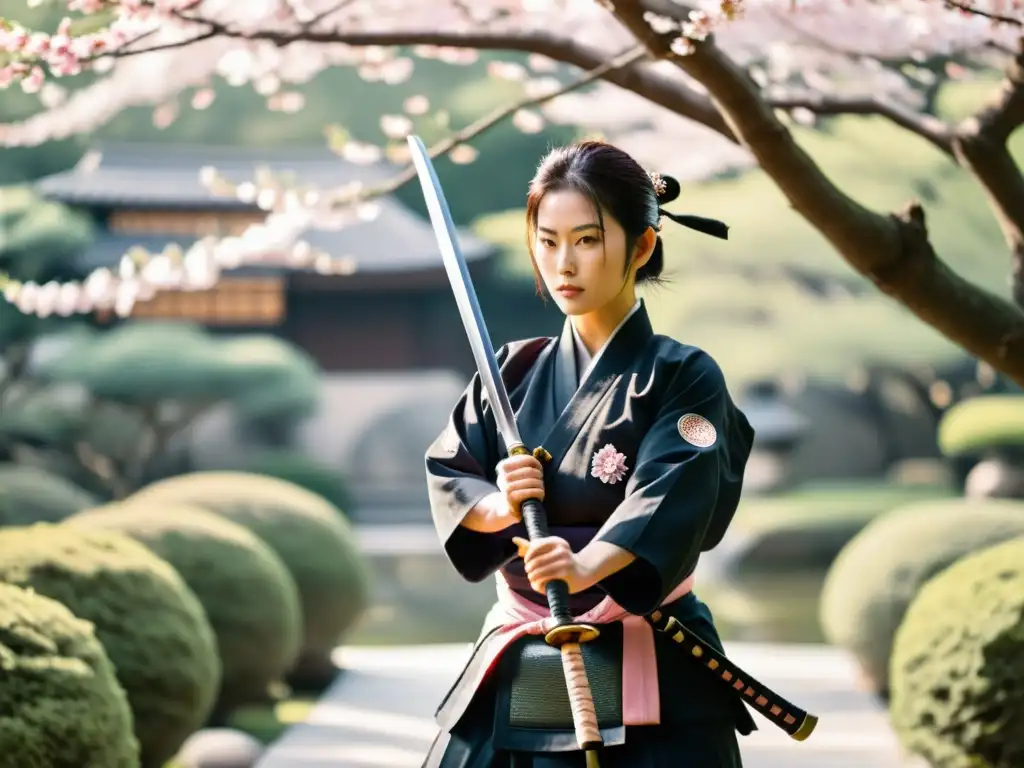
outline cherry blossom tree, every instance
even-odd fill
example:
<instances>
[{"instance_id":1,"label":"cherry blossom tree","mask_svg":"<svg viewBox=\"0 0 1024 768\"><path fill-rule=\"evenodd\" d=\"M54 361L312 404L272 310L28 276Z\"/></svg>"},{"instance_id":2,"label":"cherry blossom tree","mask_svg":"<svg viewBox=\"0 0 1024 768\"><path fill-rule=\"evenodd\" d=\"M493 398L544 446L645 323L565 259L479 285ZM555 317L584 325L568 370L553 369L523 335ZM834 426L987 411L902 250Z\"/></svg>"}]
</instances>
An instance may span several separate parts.
<instances>
[{"instance_id":1,"label":"cherry blossom tree","mask_svg":"<svg viewBox=\"0 0 1024 768\"><path fill-rule=\"evenodd\" d=\"M599 129L647 161L665 157L666 147L690 146L685 172L696 177L757 164L773 180L795 211L815 227L853 269L965 350L1024 385L1024 229L1024 178L1006 145L1024 116L1024 3L1019 0L769 0L439 0L429 3L395 0L71 0L68 18L53 36L24 29L10 18L2 35L0 83L49 94L47 107L21 123L0 125L0 142L8 146L33 145L90 130L129 106L153 104L162 120L173 120L174 98L192 89L192 106L208 106L210 77L256 88L274 109L300 109L302 97L293 89L326 67L355 66L365 79L393 85L408 78L417 56L455 63L473 61L480 50L529 53L528 65L494 65L492 75L525 80L528 98L460 130L432 150L462 163L473 160L472 137L507 117L524 130L535 130L544 118ZM950 268L929 240L924 207L914 200L898 211L879 212L843 193L794 137L791 125L844 114L874 115L918 135L971 174L984 189L1007 242L1016 304L973 284ZM65 306L112 306L125 313L139 297L163 288L207 287L222 270L271 254L298 265L317 258L297 235L314 219L339 223L372 214L372 197L391 191L414 176L408 168L387 185L328 190L298 189L277 178L231 181L206 168L205 180L215 190L254 201L268 211L267 221L236 238L202 242L181 258L126 260L120 274L98 271L74 291L7 281L4 295L25 312L52 311L53 297L66 296ZM987 106L956 124L941 121L930 112L937 85L948 78L994 67L1005 73ZM382 116L389 144L381 148L334 135L331 144L347 160L406 162L403 137L429 105L411 96L404 115ZM63 101L58 94L60 80L88 69L100 77Z\"/></svg>"}]
</instances>

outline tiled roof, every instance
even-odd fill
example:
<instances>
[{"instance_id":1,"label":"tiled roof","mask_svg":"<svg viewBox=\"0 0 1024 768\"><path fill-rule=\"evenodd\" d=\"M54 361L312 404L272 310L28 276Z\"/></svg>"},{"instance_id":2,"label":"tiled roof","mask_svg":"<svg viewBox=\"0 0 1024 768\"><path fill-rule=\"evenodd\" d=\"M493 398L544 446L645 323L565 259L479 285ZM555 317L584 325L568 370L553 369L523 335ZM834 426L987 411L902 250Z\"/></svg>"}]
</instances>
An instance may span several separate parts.
<instances>
[{"instance_id":1,"label":"tiled roof","mask_svg":"<svg viewBox=\"0 0 1024 768\"><path fill-rule=\"evenodd\" d=\"M357 180L365 182L383 181L398 170L396 166L384 163L368 166L349 163L322 146L256 149L246 147L124 142L97 143L73 169L45 177L37 182L36 187L41 194L70 204L91 205L132 205L150 207L192 207L251 208L237 199L212 194L199 180L202 167L213 166L230 180L239 182L251 179L257 167L265 166L275 173L293 173L299 182L319 187L339 186Z\"/></svg>"},{"instance_id":2,"label":"tiled roof","mask_svg":"<svg viewBox=\"0 0 1024 768\"><path fill-rule=\"evenodd\" d=\"M387 180L399 170L391 164L364 166L346 162L323 147L257 149L195 145L118 143L97 145L74 169L40 179L35 186L42 195L72 205L114 207L124 206L154 208L255 209L236 199L212 195L200 182L200 170L209 164L233 182L250 180L258 167L265 166L277 173L292 173L297 183L320 188L337 187L356 180L371 183ZM303 236L314 248L325 251L335 258L354 258L360 271L409 271L442 266L430 222L391 197L378 198L379 214L371 221L348 225L338 230L309 229ZM104 233L79 257L87 269L114 265L135 244L154 252L173 242L186 249L196 238L179 235ZM491 244L460 230L459 241L467 261L487 257L497 249Z\"/></svg>"}]
</instances>

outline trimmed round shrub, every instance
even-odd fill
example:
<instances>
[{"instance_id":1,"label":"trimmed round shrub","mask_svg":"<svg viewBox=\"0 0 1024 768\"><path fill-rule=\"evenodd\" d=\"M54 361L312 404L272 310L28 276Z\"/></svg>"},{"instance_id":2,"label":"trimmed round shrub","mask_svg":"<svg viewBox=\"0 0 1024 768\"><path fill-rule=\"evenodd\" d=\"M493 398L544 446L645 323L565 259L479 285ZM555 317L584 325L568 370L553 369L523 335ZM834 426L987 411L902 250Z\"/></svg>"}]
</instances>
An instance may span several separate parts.
<instances>
[{"instance_id":1,"label":"trimmed round shrub","mask_svg":"<svg viewBox=\"0 0 1024 768\"><path fill-rule=\"evenodd\" d=\"M908 503L948 497L952 491L938 486L899 486L888 483L830 482L804 487L780 494L741 500L723 548L709 559L723 559L734 576L826 569L831 565L841 550L873 520L893 509Z\"/></svg>"},{"instance_id":2,"label":"trimmed round shrub","mask_svg":"<svg viewBox=\"0 0 1024 768\"><path fill-rule=\"evenodd\" d=\"M0 526L18 526L41 522L58 522L73 514L93 506L98 502L96 498L61 476L30 465L0 464Z\"/></svg>"},{"instance_id":3,"label":"trimmed round shrub","mask_svg":"<svg viewBox=\"0 0 1024 768\"><path fill-rule=\"evenodd\" d=\"M323 497L335 507L343 511L351 509L353 502L343 478L337 470L297 451L279 450L277 451L263 451L248 458L244 471L287 481Z\"/></svg>"},{"instance_id":4,"label":"trimmed round shrub","mask_svg":"<svg viewBox=\"0 0 1024 768\"><path fill-rule=\"evenodd\" d=\"M1024 642L1024 536L970 554L925 583L909 607L895 637L891 668L890 719L904 747L934 765L946 768L1020 768L1024 763Z\"/></svg>"},{"instance_id":5,"label":"trimmed round shrub","mask_svg":"<svg viewBox=\"0 0 1024 768\"><path fill-rule=\"evenodd\" d=\"M114 530L139 541L173 566L200 601L216 635L223 673L216 711L219 719L241 704L268 699L269 684L279 682L294 663L301 647L301 610L296 586L281 559L261 540L245 528L211 512L179 503L153 505L145 504L113 504L80 513L64 523L91 530Z\"/></svg>"},{"instance_id":6,"label":"trimmed round shrub","mask_svg":"<svg viewBox=\"0 0 1024 768\"><path fill-rule=\"evenodd\" d=\"M843 549L828 572L821 594L820 619L826 639L832 644L850 651L857 660L876 693L884 699L888 694L888 673L893 637L910 603L924 582L968 553L1024 534L1024 503L1007 500L968 501L961 498L917 503L896 509L872 522Z\"/></svg>"},{"instance_id":7,"label":"trimmed round shrub","mask_svg":"<svg viewBox=\"0 0 1024 768\"><path fill-rule=\"evenodd\" d=\"M946 456L980 455L992 449L1024 449L1024 396L1011 394L981 396L962 401L951 407L944 415L939 425L938 438L940 448Z\"/></svg>"},{"instance_id":8,"label":"trimmed round shrub","mask_svg":"<svg viewBox=\"0 0 1024 768\"><path fill-rule=\"evenodd\" d=\"M141 489L131 499L131 503L154 504L175 501L193 504L215 512L247 528L271 547L288 568L298 588L303 611L303 651L288 680L299 687L314 687L325 682L324 677L334 675L329 655L367 607L369 588L369 571L353 530L341 511L319 496L284 480L241 472L212 471L192 473L165 479Z\"/></svg>"},{"instance_id":9,"label":"trimmed round shrub","mask_svg":"<svg viewBox=\"0 0 1024 768\"><path fill-rule=\"evenodd\" d=\"M143 768L159 768L173 756L186 738L207 720L219 688L221 673L215 638L201 604L173 567L141 544L124 535L109 531L87 531L64 524L42 524L0 530L0 581L32 589L65 605L77 616L91 622L113 665L130 702Z\"/></svg>"},{"instance_id":10,"label":"trimmed round shrub","mask_svg":"<svg viewBox=\"0 0 1024 768\"><path fill-rule=\"evenodd\" d=\"M139 747L132 728L132 716L126 696L115 676L114 669L91 624L75 616L62 603L13 585L0 583L0 764L0 768L82 768L87 765L105 768L137 768Z\"/></svg>"}]
</instances>

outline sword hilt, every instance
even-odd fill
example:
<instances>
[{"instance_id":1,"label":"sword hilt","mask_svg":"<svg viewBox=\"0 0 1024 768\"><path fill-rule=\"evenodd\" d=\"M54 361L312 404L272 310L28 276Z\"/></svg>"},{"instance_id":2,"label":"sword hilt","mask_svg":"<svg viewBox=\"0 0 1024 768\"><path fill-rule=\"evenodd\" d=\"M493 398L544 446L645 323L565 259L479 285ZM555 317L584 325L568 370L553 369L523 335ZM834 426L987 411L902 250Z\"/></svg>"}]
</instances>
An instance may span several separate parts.
<instances>
[{"instance_id":1,"label":"sword hilt","mask_svg":"<svg viewBox=\"0 0 1024 768\"><path fill-rule=\"evenodd\" d=\"M587 751L587 768L598 768L597 750L603 745L596 712L580 645L597 637L600 631L594 626L576 623L569 607L569 595L568 586L564 580L553 580L544 585L549 609L555 625L545 634L545 642L560 649L577 740L580 748ZM521 503L522 518L530 540L549 536L545 509L538 499L529 499ZM530 453L524 446L518 445L511 448L508 452L510 456ZM532 452L540 461L550 457L541 447Z\"/></svg>"}]
</instances>

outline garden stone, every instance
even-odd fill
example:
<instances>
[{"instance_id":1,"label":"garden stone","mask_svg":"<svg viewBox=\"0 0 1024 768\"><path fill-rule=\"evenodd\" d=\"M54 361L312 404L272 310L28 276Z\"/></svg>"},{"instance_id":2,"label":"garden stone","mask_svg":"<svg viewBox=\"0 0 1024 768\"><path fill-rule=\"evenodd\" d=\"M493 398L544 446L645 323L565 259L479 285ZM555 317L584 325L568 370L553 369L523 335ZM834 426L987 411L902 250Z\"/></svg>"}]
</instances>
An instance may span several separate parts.
<instances>
[{"instance_id":1,"label":"garden stone","mask_svg":"<svg viewBox=\"0 0 1024 768\"><path fill-rule=\"evenodd\" d=\"M252 768L263 753L264 747L257 739L241 731L225 728L199 730L186 741L176 758L176 762L182 768Z\"/></svg>"}]
</instances>

